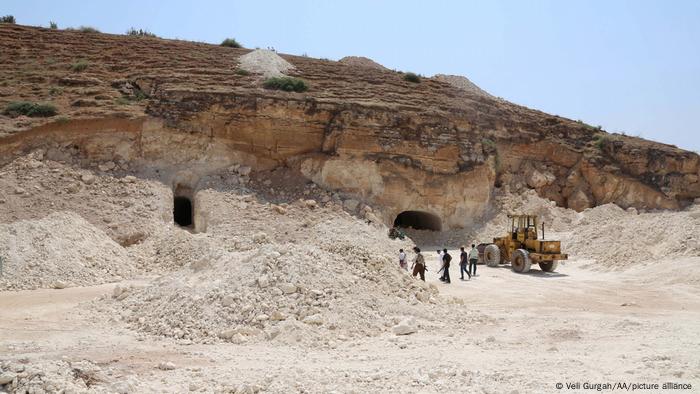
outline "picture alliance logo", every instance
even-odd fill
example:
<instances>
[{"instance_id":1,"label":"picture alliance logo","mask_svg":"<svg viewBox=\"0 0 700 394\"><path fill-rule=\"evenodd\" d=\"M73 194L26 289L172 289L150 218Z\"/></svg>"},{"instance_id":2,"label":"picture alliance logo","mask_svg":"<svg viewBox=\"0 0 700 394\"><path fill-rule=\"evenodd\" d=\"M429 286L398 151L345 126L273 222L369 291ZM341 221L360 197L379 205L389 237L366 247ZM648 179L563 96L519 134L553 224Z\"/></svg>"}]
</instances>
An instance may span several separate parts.
<instances>
[{"instance_id":1,"label":"picture alliance logo","mask_svg":"<svg viewBox=\"0 0 700 394\"><path fill-rule=\"evenodd\" d=\"M600 392L605 391L612 391L621 390L633 392L638 391L676 390L692 390L692 384L688 383L684 383L666 382L661 384L657 383L635 382L637 383L627 382L610 382L606 383L590 382L574 382L560 383L561 382L555 384L556 389L579 390L588 390Z\"/></svg>"}]
</instances>

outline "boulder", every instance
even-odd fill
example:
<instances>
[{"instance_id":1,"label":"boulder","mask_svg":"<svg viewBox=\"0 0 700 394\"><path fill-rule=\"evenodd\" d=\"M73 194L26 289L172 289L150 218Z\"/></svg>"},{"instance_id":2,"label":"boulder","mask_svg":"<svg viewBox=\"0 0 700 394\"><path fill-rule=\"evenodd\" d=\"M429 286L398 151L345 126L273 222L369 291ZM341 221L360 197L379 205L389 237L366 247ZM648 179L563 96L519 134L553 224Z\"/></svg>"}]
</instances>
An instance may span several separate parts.
<instances>
[{"instance_id":1,"label":"boulder","mask_svg":"<svg viewBox=\"0 0 700 394\"><path fill-rule=\"evenodd\" d=\"M176 369L176 365L174 363L170 362L162 362L158 364L158 369L163 370L172 370Z\"/></svg>"},{"instance_id":2,"label":"boulder","mask_svg":"<svg viewBox=\"0 0 700 394\"><path fill-rule=\"evenodd\" d=\"M0 386L3 385L7 384L12 383L16 376L17 375L11 372L5 372L1 374L0 375Z\"/></svg>"},{"instance_id":3,"label":"boulder","mask_svg":"<svg viewBox=\"0 0 700 394\"><path fill-rule=\"evenodd\" d=\"M260 322L270 320L270 316L266 314L261 314L256 316L255 320Z\"/></svg>"},{"instance_id":4,"label":"boulder","mask_svg":"<svg viewBox=\"0 0 700 394\"><path fill-rule=\"evenodd\" d=\"M109 161L108 162L98 165L98 169L103 172L105 172L113 170L116 166L115 162Z\"/></svg>"},{"instance_id":5,"label":"boulder","mask_svg":"<svg viewBox=\"0 0 700 394\"><path fill-rule=\"evenodd\" d=\"M398 324L392 327L392 332L396 335L409 335L417 332L418 329L413 318L409 318L403 320Z\"/></svg>"},{"instance_id":6,"label":"boulder","mask_svg":"<svg viewBox=\"0 0 700 394\"><path fill-rule=\"evenodd\" d=\"M254 234L252 238L255 243L264 243L268 241L268 237L266 233L262 232L260 232L255 234Z\"/></svg>"},{"instance_id":7,"label":"boulder","mask_svg":"<svg viewBox=\"0 0 700 394\"><path fill-rule=\"evenodd\" d=\"M591 197L581 189L578 189L569 196L567 200L567 207L580 212L585 209L593 207L594 203Z\"/></svg>"},{"instance_id":8,"label":"boulder","mask_svg":"<svg viewBox=\"0 0 700 394\"><path fill-rule=\"evenodd\" d=\"M269 278L267 275L261 275L257 280L258 285L262 288L264 288L268 287L270 283Z\"/></svg>"},{"instance_id":9,"label":"boulder","mask_svg":"<svg viewBox=\"0 0 700 394\"><path fill-rule=\"evenodd\" d=\"M324 320L321 314L316 314L305 317L302 321L305 322L303 323L314 325L322 325L324 321Z\"/></svg>"},{"instance_id":10,"label":"boulder","mask_svg":"<svg viewBox=\"0 0 700 394\"><path fill-rule=\"evenodd\" d=\"M57 289L64 289L68 287L68 284L65 282L60 280L57 280L52 284L52 288Z\"/></svg>"},{"instance_id":11,"label":"boulder","mask_svg":"<svg viewBox=\"0 0 700 394\"><path fill-rule=\"evenodd\" d=\"M530 173L527 179L527 184L531 187L537 189L543 187L552 183L557 179L553 174L546 172L541 172L535 169Z\"/></svg>"},{"instance_id":12,"label":"boulder","mask_svg":"<svg viewBox=\"0 0 700 394\"><path fill-rule=\"evenodd\" d=\"M221 331L218 336L220 337L219 338L226 340L229 340L237 333L235 329L228 329Z\"/></svg>"},{"instance_id":13,"label":"boulder","mask_svg":"<svg viewBox=\"0 0 700 394\"><path fill-rule=\"evenodd\" d=\"M235 302L235 298L229 295L227 295L223 297L221 302L223 306L227 307L232 306Z\"/></svg>"},{"instance_id":14,"label":"boulder","mask_svg":"<svg viewBox=\"0 0 700 394\"><path fill-rule=\"evenodd\" d=\"M285 320L286 316L285 318L284 314L278 311L273 311L270 316L270 319L274 321L278 321Z\"/></svg>"},{"instance_id":15,"label":"boulder","mask_svg":"<svg viewBox=\"0 0 700 394\"><path fill-rule=\"evenodd\" d=\"M252 172L252 168L248 166L242 166L238 168L238 174L240 174L242 176L247 176Z\"/></svg>"},{"instance_id":16,"label":"boulder","mask_svg":"<svg viewBox=\"0 0 700 394\"><path fill-rule=\"evenodd\" d=\"M284 283L280 285L279 288L284 294L291 294L296 292L297 290L297 286L291 283Z\"/></svg>"},{"instance_id":17,"label":"boulder","mask_svg":"<svg viewBox=\"0 0 700 394\"><path fill-rule=\"evenodd\" d=\"M90 185L94 183L96 179L96 178L94 175L90 174L83 174L81 177L82 182L88 185Z\"/></svg>"},{"instance_id":18,"label":"boulder","mask_svg":"<svg viewBox=\"0 0 700 394\"><path fill-rule=\"evenodd\" d=\"M347 210L353 212L356 210L360 202L354 199L348 199L343 202L343 207Z\"/></svg>"}]
</instances>

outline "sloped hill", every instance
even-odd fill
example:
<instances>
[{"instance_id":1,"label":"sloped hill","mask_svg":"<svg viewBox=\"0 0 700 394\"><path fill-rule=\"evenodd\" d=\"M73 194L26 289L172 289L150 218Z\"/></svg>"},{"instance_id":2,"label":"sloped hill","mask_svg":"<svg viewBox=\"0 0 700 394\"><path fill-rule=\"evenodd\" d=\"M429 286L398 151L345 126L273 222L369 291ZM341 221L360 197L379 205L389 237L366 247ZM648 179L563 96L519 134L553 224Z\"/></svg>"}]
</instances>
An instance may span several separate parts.
<instances>
[{"instance_id":1,"label":"sloped hill","mask_svg":"<svg viewBox=\"0 0 700 394\"><path fill-rule=\"evenodd\" d=\"M257 170L283 165L295 168L319 185L352 195L383 208L380 218L389 224L401 211L418 210L441 216L445 227L458 227L487 211L493 188L507 186L513 191L532 187L542 196L578 210L610 202L640 208L679 208L700 195L700 161L697 154L666 145L620 135L611 135L588 125L502 101L474 89L464 89L438 79L423 79L418 83L404 80L401 72L289 55L279 55L295 67L287 74L304 79L310 88L303 94L263 89L261 75L241 71L238 58L250 51L185 41L56 30L0 24L0 76L0 107L16 101L45 102L55 105L59 114L48 118L0 115L0 150L3 163L20 153L54 144L59 148L71 142L83 157L105 159L111 156L133 163L197 163L199 175L235 163L245 163ZM441 194L419 192L448 184Z\"/></svg>"}]
</instances>

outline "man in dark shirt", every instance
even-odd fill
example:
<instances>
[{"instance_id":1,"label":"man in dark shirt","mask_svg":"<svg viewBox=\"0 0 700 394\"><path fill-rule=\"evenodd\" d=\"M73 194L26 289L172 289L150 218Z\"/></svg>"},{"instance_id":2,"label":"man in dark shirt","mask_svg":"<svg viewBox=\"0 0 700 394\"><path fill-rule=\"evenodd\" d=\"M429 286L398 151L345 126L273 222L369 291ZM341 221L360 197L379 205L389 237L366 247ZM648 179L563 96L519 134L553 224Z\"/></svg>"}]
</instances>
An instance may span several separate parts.
<instances>
[{"instance_id":1,"label":"man in dark shirt","mask_svg":"<svg viewBox=\"0 0 700 394\"><path fill-rule=\"evenodd\" d=\"M469 258L468 253L466 252L464 247L460 247L460 275L461 275L460 279L464 281L464 272L466 272L469 278L470 280L471 278L471 274L467 266Z\"/></svg>"},{"instance_id":2,"label":"man in dark shirt","mask_svg":"<svg viewBox=\"0 0 700 394\"><path fill-rule=\"evenodd\" d=\"M443 249L443 256L442 254L443 265L440 271L443 271L443 278L445 279L442 279L444 283L451 283L449 273L449 268L451 259L451 255L448 253L447 248Z\"/></svg>"}]
</instances>

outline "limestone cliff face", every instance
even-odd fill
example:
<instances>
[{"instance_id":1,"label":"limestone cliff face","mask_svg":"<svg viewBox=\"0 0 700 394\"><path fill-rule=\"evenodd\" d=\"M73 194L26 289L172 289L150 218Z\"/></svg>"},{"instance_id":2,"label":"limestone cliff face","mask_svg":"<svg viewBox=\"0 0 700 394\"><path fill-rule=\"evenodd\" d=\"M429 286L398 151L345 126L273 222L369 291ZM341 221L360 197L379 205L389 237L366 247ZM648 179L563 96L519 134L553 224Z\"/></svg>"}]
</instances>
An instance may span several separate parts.
<instances>
[{"instance_id":1,"label":"limestone cliff face","mask_svg":"<svg viewBox=\"0 0 700 394\"><path fill-rule=\"evenodd\" d=\"M417 210L429 212L442 218L446 227L463 226L482 216L488 206L496 175L483 150L476 134L471 139L460 136L459 131L449 120L426 114L422 116L384 108L371 108L333 103L321 103L307 99L216 96L196 95L185 101L208 102L205 108L184 108L178 105L179 100L162 100L154 103L146 110L153 116L173 120L168 125L179 130L195 130L228 145L232 150L248 154L256 158L252 164L261 169L282 165L298 168L307 177L322 186L349 194L382 208L379 215L389 224L403 210Z\"/></svg>"},{"instance_id":2,"label":"limestone cliff face","mask_svg":"<svg viewBox=\"0 0 700 394\"><path fill-rule=\"evenodd\" d=\"M462 227L487 212L494 187L531 188L560 205L580 210L612 201L623 207L675 209L700 196L700 162L699 155L666 145L619 135L612 135L580 123L539 112L485 95L459 89L443 81L426 79L417 84L405 81L399 73L377 68L357 68L342 63L292 56L282 56L296 67L295 75L308 80L310 91L301 94L262 90L259 76L236 74L237 58L247 51L179 41L48 30L0 24L0 50L9 59L0 63L0 106L16 100L50 101L58 107L61 120L0 116L0 164L33 149L42 148L58 159L69 151L87 160L117 160L195 178L235 163L244 163L261 170L282 166L294 167L318 184L377 206L382 220L390 224L400 211L425 211L441 217L444 227ZM16 59L34 59L40 64L49 53L53 63L28 69ZM77 58L90 62L86 72L71 73L69 65Z\"/></svg>"}]
</instances>

